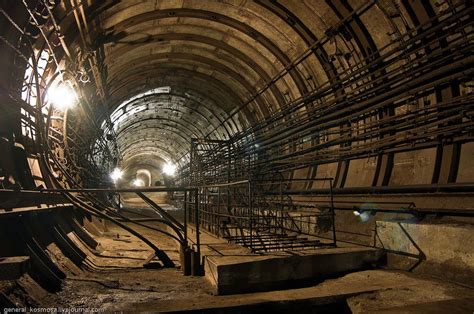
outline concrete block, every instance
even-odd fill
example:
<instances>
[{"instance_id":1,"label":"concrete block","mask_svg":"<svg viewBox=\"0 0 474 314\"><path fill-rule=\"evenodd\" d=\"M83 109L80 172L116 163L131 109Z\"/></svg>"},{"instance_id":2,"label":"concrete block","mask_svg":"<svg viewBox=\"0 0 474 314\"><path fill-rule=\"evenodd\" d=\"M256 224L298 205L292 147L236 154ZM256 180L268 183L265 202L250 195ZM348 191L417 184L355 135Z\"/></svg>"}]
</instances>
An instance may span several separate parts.
<instances>
[{"instance_id":1,"label":"concrete block","mask_svg":"<svg viewBox=\"0 0 474 314\"><path fill-rule=\"evenodd\" d=\"M15 257L8 257L0 258L0 280L15 280L19 278L29 269L30 263L30 256L17 256Z\"/></svg>"},{"instance_id":2,"label":"concrete block","mask_svg":"<svg viewBox=\"0 0 474 314\"><path fill-rule=\"evenodd\" d=\"M367 268L380 261L384 254L382 250L369 248L332 248L330 249L318 249L296 255L284 256L207 256L205 262L205 271L206 277L213 287L215 293L220 295L260 291L266 291L285 288L330 277L351 271Z\"/></svg>"}]
</instances>

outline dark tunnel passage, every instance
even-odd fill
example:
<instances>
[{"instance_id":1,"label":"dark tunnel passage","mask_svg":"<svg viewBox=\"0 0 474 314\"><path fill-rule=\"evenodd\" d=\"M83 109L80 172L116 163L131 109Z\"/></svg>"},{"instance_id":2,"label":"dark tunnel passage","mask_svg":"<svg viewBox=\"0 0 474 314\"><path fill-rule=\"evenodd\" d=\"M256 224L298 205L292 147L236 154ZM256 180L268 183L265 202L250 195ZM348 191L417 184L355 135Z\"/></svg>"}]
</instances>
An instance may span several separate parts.
<instances>
[{"instance_id":1,"label":"dark tunnel passage","mask_svg":"<svg viewBox=\"0 0 474 314\"><path fill-rule=\"evenodd\" d=\"M469 0L21 0L0 0L0 304L6 312L38 309L103 311L289 312L431 312L446 309L471 313L474 309L474 224L473 2Z\"/></svg>"}]
</instances>

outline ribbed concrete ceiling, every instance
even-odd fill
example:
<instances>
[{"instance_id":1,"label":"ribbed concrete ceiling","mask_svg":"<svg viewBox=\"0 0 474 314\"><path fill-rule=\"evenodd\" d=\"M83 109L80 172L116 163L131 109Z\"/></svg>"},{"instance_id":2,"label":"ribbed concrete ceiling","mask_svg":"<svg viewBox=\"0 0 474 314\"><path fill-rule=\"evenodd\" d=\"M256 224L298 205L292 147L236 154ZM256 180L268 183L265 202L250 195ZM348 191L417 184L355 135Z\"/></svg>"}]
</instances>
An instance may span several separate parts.
<instances>
[{"instance_id":1,"label":"ribbed concrete ceiling","mask_svg":"<svg viewBox=\"0 0 474 314\"><path fill-rule=\"evenodd\" d=\"M390 19L403 10L400 1L258 0L166 0L88 1L71 0L67 1L51 1L59 35L55 55L63 67L71 73L84 67L93 81L84 85L84 92L91 94L99 124L117 136L117 145L124 163L139 156L173 162L182 162L182 158L189 150L189 139L208 136L213 139L225 139L263 119L286 103L300 97L323 83L336 81L343 69L348 70L364 58L393 41L391 31L398 26ZM314 53L307 54L304 62L295 67L290 64L311 47ZM345 16L351 16L351 34L341 26ZM39 35L38 47L48 48ZM258 93L268 85L272 86L263 93ZM286 74L278 76L286 68Z\"/></svg>"},{"instance_id":2,"label":"ribbed concrete ceiling","mask_svg":"<svg viewBox=\"0 0 474 314\"><path fill-rule=\"evenodd\" d=\"M111 1L89 5L86 11L88 17L93 17L88 24L92 47L101 51L103 65L102 69L113 126L117 136L119 150L124 161L137 155L148 156L157 155L165 161L176 162L189 150L189 140L212 134L213 138L224 139L260 119L270 111L279 107L285 100L298 97L307 91L303 72L308 71L313 76L325 75L323 69L315 59L314 68L295 71L285 80L281 80L266 97L256 98L256 106L247 108L231 119L225 120L231 112L242 105L262 88L300 53L308 48L304 38L295 33L292 19L284 20L269 9L276 6L268 1ZM300 2L288 1L284 5L295 14L301 14L312 27L320 27L322 32L325 27L316 17L323 13L325 24L337 19L329 12L330 8L320 1ZM144 96L140 95L156 88L169 88L169 93L150 93ZM123 106L115 113L118 106Z\"/></svg>"},{"instance_id":3,"label":"ribbed concrete ceiling","mask_svg":"<svg viewBox=\"0 0 474 314\"><path fill-rule=\"evenodd\" d=\"M226 117L226 112L210 99L194 95L192 91L183 91L178 88L165 87L159 89L155 89L126 101L112 113L111 119L118 142L118 146L124 161L138 154L144 154L156 152L169 162L190 148L190 139L197 137L202 138L211 133L216 129L220 130L219 126ZM226 138L229 134L223 129L219 136Z\"/></svg>"}]
</instances>

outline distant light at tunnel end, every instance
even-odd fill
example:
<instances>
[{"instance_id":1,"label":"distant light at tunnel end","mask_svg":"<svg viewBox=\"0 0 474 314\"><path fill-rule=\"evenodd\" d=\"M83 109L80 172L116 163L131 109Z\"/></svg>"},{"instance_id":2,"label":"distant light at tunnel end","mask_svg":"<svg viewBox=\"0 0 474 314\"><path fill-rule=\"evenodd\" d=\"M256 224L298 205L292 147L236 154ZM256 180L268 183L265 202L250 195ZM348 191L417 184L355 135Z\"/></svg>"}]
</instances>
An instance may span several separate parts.
<instances>
[{"instance_id":1,"label":"distant light at tunnel end","mask_svg":"<svg viewBox=\"0 0 474 314\"><path fill-rule=\"evenodd\" d=\"M175 174L176 170L176 166L170 163L166 163L163 167L162 169L164 174L171 176L173 176Z\"/></svg>"},{"instance_id":2,"label":"distant light at tunnel end","mask_svg":"<svg viewBox=\"0 0 474 314\"><path fill-rule=\"evenodd\" d=\"M132 181L132 185L136 187L142 187L144 186L144 182L143 181L139 179L136 179Z\"/></svg>"}]
</instances>

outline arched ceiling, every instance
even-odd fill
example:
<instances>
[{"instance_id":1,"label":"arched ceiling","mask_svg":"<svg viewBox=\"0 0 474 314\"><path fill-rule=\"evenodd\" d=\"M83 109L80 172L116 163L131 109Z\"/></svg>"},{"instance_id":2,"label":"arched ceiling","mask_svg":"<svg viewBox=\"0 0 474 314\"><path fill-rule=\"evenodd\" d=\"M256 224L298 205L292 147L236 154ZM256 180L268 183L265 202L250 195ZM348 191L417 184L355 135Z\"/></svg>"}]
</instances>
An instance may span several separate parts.
<instances>
[{"instance_id":1,"label":"arched ceiling","mask_svg":"<svg viewBox=\"0 0 474 314\"><path fill-rule=\"evenodd\" d=\"M230 115L255 95L290 63L299 54L308 48L309 43L295 31L291 21L286 20L268 9L270 2L260 1L107 1L103 3L89 3L83 6L87 23L76 20L76 38L70 37L72 46L76 45L78 49L92 49L98 56L97 66L101 75L106 102L122 159L126 161L137 155L159 155L164 161L179 162L189 149L190 138L202 138L209 135L215 139L226 139L256 122L284 104L289 99L294 99L308 92L307 75L323 81L326 77L324 67L315 59L308 69L290 70L289 74L272 86L271 92L259 97L237 115ZM308 9L317 10L317 1L294 8L296 15ZM152 93L142 97L138 96L152 89L169 87L170 93ZM328 16L330 11L327 6L323 6ZM84 40L77 36L82 33ZM290 0L286 5L293 5Z\"/></svg>"},{"instance_id":2,"label":"arched ceiling","mask_svg":"<svg viewBox=\"0 0 474 314\"><path fill-rule=\"evenodd\" d=\"M91 80L81 86L93 105L97 124L115 137L118 150L124 163L145 158L181 163L189 148L191 138L226 139L264 119L290 101L305 95L318 86L339 81L358 68L363 59L378 55L397 35L396 31L413 26L407 8L430 6L413 4L403 0L358 1L354 0L137 0L84 0L50 1L31 1L30 12L44 12L36 17L44 20L45 26L35 30L38 49L53 49L58 63L69 72L87 73ZM333 97L343 98L348 89L333 87ZM51 41L47 45L39 30L44 32ZM306 62L293 65L303 55ZM42 7L49 2L49 12ZM25 9L25 5L18 4L18 10ZM165 88L168 92L152 92ZM428 11L420 9L417 15Z\"/></svg>"}]
</instances>

